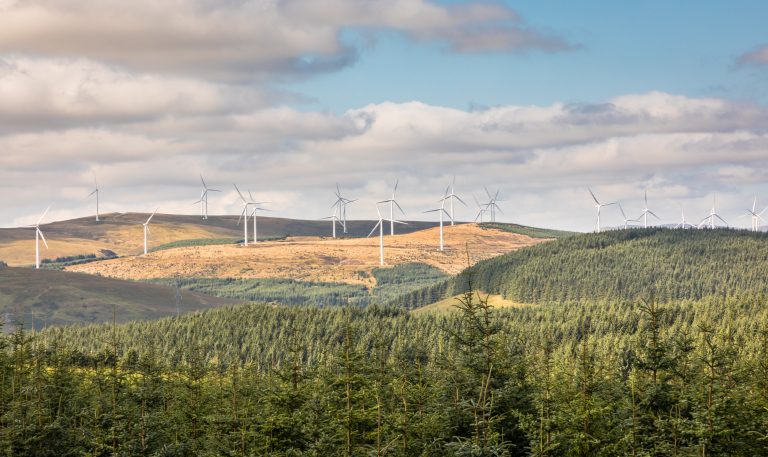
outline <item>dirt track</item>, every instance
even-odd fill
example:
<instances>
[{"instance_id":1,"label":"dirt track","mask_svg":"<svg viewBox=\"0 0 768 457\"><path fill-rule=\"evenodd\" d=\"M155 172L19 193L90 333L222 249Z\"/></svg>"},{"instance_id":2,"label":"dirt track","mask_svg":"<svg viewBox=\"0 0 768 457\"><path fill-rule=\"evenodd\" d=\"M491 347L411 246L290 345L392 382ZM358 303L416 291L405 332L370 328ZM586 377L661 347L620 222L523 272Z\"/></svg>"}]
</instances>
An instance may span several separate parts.
<instances>
[{"instance_id":1,"label":"dirt track","mask_svg":"<svg viewBox=\"0 0 768 457\"><path fill-rule=\"evenodd\" d=\"M283 241L262 242L247 247L228 245L189 247L160 251L144 256L129 257L74 266L68 270L126 279L143 279L174 276L191 277L247 278L287 278L306 281L331 281L372 285L372 280L367 273L379 266L379 238L375 236L367 239L334 240L329 238L301 237L289 238ZM472 224L445 227L445 251L438 251L439 229L429 229L405 235L384 236L385 264L389 266L412 262L426 263L453 275L467 266L467 246L472 263L487 258L545 241L503 231L482 229Z\"/></svg>"}]
</instances>

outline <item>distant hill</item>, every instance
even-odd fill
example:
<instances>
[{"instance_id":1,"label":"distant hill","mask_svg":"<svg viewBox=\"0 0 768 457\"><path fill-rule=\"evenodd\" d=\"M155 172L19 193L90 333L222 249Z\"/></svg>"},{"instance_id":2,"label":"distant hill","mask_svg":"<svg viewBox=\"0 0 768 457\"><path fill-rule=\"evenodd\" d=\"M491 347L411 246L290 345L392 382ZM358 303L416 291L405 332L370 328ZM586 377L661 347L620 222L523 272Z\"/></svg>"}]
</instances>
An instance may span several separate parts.
<instances>
[{"instance_id":1,"label":"distant hill","mask_svg":"<svg viewBox=\"0 0 768 457\"><path fill-rule=\"evenodd\" d=\"M689 300L739 295L745 293L768 294L768 234L725 229L707 230L676 230L661 228L649 228L574 235L548 243L543 243L479 262L464 273L471 273L474 288L522 303L635 300L653 295L660 301ZM400 300L405 307L417 307L435 302L465 290L467 274L463 274L437 285L411 293Z\"/></svg>"},{"instance_id":2,"label":"distant hill","mask_svg":"<svg viewBox=\"0 0 768 457\"><path fill-rule=\"evenodd\" d=\"M33 316L35 326L83 323L95 323L111 321L114 307L116 321L121 322L159 318L176 314L176 288L164 285L150 284L106 278L91 275L50 270L6 267L0 269L0 311L6 320L18 320L22 315L26 326L31 324ZM214 297L195 292L182 291L182 312L235 304L240 301L231 299Z\"/></svg>"},{"instance_id":3,"label":"distant hill","mask_svg":"<svg viewBox=\"0 0 768 457\"><path fill-rule=\"evenodd\" d=\"M86 255L94 255L98 257L107 257L112 253L121 256L138 254L143 247L143 231L142 224L150 215L143 213L112 213L102 215L99 223L91 217L55 222L41 226L49 244L49 249L42 249L41 257L48 259ZM183 241L194 240L198 245L209 239L222 244L243 240L243 226L238 224L238 216L212 216L203 221L199 216L158 214L152 219L151 232L151 247L174 246ZM302 220L268 217L259 217L258 223L259 237L271 239L289 236L330 236L331 230L329 221ZM13 266L30 265L34 264L34 231L27 228L0 228L0 259ZM368 235L376 221L348 221L348 237L363 237ZM410 222L398 228L399 233L409 233L436 226L435 222Z\"/></svg>"}]
</instances>

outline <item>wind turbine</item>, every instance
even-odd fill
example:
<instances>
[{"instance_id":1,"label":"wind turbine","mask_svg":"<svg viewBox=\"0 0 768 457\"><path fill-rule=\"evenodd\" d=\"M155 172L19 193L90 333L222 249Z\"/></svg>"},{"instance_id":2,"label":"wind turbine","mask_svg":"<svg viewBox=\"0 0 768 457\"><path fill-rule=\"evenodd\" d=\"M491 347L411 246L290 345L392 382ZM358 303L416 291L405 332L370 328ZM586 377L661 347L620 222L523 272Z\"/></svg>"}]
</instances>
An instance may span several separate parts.
<instances>
[{"instance_id":1,"label":"wind turbine","mask_svg":"<svg viewBox=\"0 0 768 457\"><path fill-rule=\"evenodd\" d=\"M721 221L728 226L728 224L722 217L717 214L716 209L716 196L713 196L713 206L711 210L709 215L702 220L698 227L699 228L705 227L707 225L706 222L709 221L708 225L710 229L716 229L715 222L715 217Z\"/></svg>"},{"instance_id":2,"label":"wind turbine","mask_svg":"<svg viewBox=\"0 0 768 457\"><path fill-rule=\"evenodd\" d=\"M247 247L248 245L248 207L256 202L247 201L245 198L236 185L237 184L233 184L241 200L243 205L243 209L237 223L239 226L240 220L244 219L244 246Z\"/></svg>"},{"instance_id":3,"label":"wind turbine","mask_svg":"<svg viewBox=\"0 0 768 457\"><path fill-rule=\"evenodd\" d=\"M379 229L380 245L380 265L383 266L384 264L384 234L383 223L385 220L382 216L377 203L376 208L378 216L378 221L371 231L368 236L369 237L374 233L377 228ZM393 220L388 220L392 223L396 223L400 224L407 225L407 223L401 221Z\"/></svg>"},{"instance_id":4,"label":"wind turbine","mask_svg":"<svg viewBox=\"0 0 768 457\"><path fill-rule=\"evenodd\" d=\"M208 218L208 192L221 192L216 189L208 188L206 183L203 177L200 173L200 177L203 188L201 192L201 196L199 200L194 203L200 203L200 213L202 219L207 220Z\"/></svg>"},{"instance_id":5,"label":"wind turbine","mask_svg":"<svg viewBox=\"0 0 768 457\"><path fill-rule=\"evenodd\" d=\"M618 205L623 217L624 227L625 231L628 227L628 222L640 222L639 217L635 219L628 219L626 215L620 202Z\"/></svg>"},{"instance_id":6,"label":"wind turbine","mask_svg":"<svg viewBox=\"0 0 768 457\"><path fill-rule=\"evenodd\" d=\"M144 233L144 255L147 255L148 251L148 237L151 233L151 232L149 228L149 224L151 220L159 208L156 208L143 225Z\"/></svg>"},{"instance_id":7,"label":"wind turbine","mask_svg":"<svg viewBox=\"0 0 768 457\"><path fill-rule=\"evenodd\" d=\"M257 239L257 211L270 211L267 209L257 206L262 204L269 203L267 202L255 202L249 189L250 204L254 205L252 214L253 220L253 243L256 244L258 240Z\"/></svg>"},{"instance_id":8,"label":"wind turbine","mask_svg":"<svg viewBox=\"0 0 768 457\"><path fill-rule=\"evenodd\" d=\"M478 208L478 212L473 222L477 222L479 218L479 220L482 225L483 222L483 217L484 213L488 210L488 204L484 205L480 204L478 200L474 194L473 193L473 198Z\"/></svg>"},{"instance_id":9,"label":"wind turbine","mask_svg":"<svg viewBox=\"0 0 768 457\"><path fill-rule=\"evenodd\" d=\"M456 195L454 190L455 186L455 177L454 175L452 183L450 187L450 194L448 194L443 198L450 199L450 215L449 215L451 222L451 226L455 226L454 207L454 199L459 201L461 203L466 207L466 203L459 197Z\"/></svg>"},{"instance_id":10,"label":"wind turbine","mask_svg":"<svg viewBox=\"0 0 768 457\"><path fill-rule=\"evenodd\" d=\"M645 207L642 209L641 216L643 219L644 224L644 228L647 228L648 226L647 222L648 214L650 214L660 220L660 218L648 208L647 193L647 191L645 191L644 198L645 203Z\"/></svg>"},{"instance_id":11,"label":"wind turbine","mask_svg":"<svg viewBox=\"0 0 768 457\"><path fill-rule=\"evenodd\" d=\"M490 216L491 222L496 222L496 210L503 214L503 212L496 202L501 201L499 198L499 190L492 196L486 186L485 191L489 199L489 202L485 204L486 210L490 210Z\"/></svg>"},{"instance_id":12,"label":"wind turbine","mask_svg":"<svg viewBox=\"0 0 768 457\"><path fill-rule=\"evenodd\" d=\"M685 218L684 209L681 205L681 223L679 224L674 228L678 229L677 228L685 229L688 227L694 228L694 225L687 222Z\"/></svg>"},{"instance_id":13,"label":"wind turbine","mask_svg":"<svg viewBox=\"0 0 768 457\"><path fill-rule=\"evenodd\" d=\"M325 217L324 216L323 220L327 220L329 219L331 220L332 228L332 236L335 240L336 236L336 225L340 223L337 214L337 208L334 208L333 214L331 216Z\"/></svg>"},{"instance_id":14,"label":"wind turbine","mask_svg":"<svg viewBox=\"0 0 768 457\"><path fill-rule=\"evenodd\" d=\"M40 229L40 224L46 215L50 208L49 205L44 212L38 220L35 225L27 226L30 228L34 228L36 234L35 238L36 246L36 252L35 263L36 269L40 269L40 247L39 242L41 238L47 250L48 248L47 241L46 241L42 231Z\"/></svg>"},{"instance_id":15,"label":"wind turbine","mask_svg":"<svg viewBox=\"0 0 768 457\"><path fill-rule=\"evenodd\" d=\"M597 211L597 228L596 233L600 233L601 229L600 222L601 207L608 206L616 204L616 202L606 203L604 204L600 203L593 193L589 187L588 190L595 203L595 207Z\"/></svg>"},{"instance_id":16,"label":"wind turbine","mask_svg":"<svg viewBox=\"0 0 768 457\"><path fill-rule=\"evenodd\" d=\"M347 205L357 201L356 199L349 199L342 196L339 185L337 182L335 195L337 199L331 207L337 207L340 218L341 224L343 229L343 233L347 234L347 226L346 209Z\"/></svg>"},{"instance_id":17,"label":"wind turbine","mask_svg":"<svg viewBox=\"0 0 768 457\"><path fill-rule=\"evenodd\" d=\"M94 175L94 180L95 188L88 196L88 198L95 195L96 201L96 210L95 221L98 222L100 221L99 216L99 189L97 181L95 176Z\"/></svg>"},{"instance_id":18,"label":"wind turbine","mask_svg":"<svg viewBox=\"0 0 768 457\"><path fill-rule=\"evenodd\" d=\"M397 180L394 186L391 198L383 201L377 202L377 211L378 209L378 204L385 203L389 203L390 211L390 220L389 218L390 226L390 235L394 235L394 225L396 221L394 219L394 207L396 206L404 216L405 213L395 199L395 194L400 180Z\"/></svg>"},{"instance_id":19,"label":"wind turbine","mask_svg":"<svg viewBox=\"0 0 768 457\"><path fill-rule=\"evenodd\" d=\"M752 209L747 211L747 215L751 215L752 223L752 231L756 233L759 229L759 224L760 220L765 221L762 216L768 208L768 206L760 212L756 212L756 195L753 201Z\"/></svg>"},{"instance_id":20,"label":"wind turbine","mask_svg":"<svg viewBox=\"0 0 768 457\"><path fill-rule=\"evenodd\" d=\"M424 213L438 212L440 217L439 218L440 237L440 241L439 250L442 251L444 250L443 220L443 214L447 215L450 219L451 215L444 209L446 200L450 198L447 188L444 197L437 201L441 203L440 208L424 211Z\"/></svg>"}]
</instances>

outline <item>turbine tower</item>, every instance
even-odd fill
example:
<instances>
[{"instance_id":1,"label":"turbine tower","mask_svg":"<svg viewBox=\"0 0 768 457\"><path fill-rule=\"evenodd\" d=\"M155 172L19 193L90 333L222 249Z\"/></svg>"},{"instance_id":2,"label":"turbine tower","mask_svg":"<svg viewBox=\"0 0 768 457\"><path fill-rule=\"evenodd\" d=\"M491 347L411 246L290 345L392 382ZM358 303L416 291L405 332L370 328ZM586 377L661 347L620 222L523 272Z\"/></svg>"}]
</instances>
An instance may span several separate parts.
<instances>
[{"instance_id":1,"label":"turbine tower","mask_svg":"<svg viewBox=\"0 0 768 457\"><path fill-rule=\"evenodd\" d=\"M380 257L380 265L383 266L384 264L384 231L383 224L386 219L383 218L377 203L376 208L378 216L378 221L371 231L368 236L369 237L375 232L377 228L379 229L380 247L379 245ZM407 225L407 223L401 221L393 220L388 220L392 223L396 223L400 224Z\"/></svg>"},{"instance_id":2,"label":"turbine tower","mask_svg":"<svg viewBox=\"0 0 768 457\"><path fill-rule=\"evenodd\" d=\"M46 215L50 208L49 205L44 212L40 217L36 223L36 224L28 226L30 228L35 228L35 238L36 248L35 263L36 269L40 269L40 247L39 243L41 238L47 250L48 249L48 245L43 233L40 229L40 224Z\"/></svg>"},{"instance_id":3,"label":"turbine tower","mask_svg":"<svg viewBox=\"0 0 768 457\"><path fill-rule=\"evenodd\" d=\"M713 206L711 210L709 215L704 218L699 225L698 228L709 226L710 229L715 229L716 227L715 223L715 219L719 219L721 221L727 226L728 224L721 216L717 214L716 209L716 196L713 196Z\"/></svg>"},{"instance_id":4,"label":"turbine tower","mask_svg":"<svg viewBox=\"0 0 768 457\"><path fill-rule=\"evenodd\" d=\"M625 230L628 229L628 223L631 222L640 222L639 217L635 219L629 219L626 215L621 204L622 203L618 203L619 208L623 217L624 227Z\"/></svg>"},{"instance_id":5,"label":"turbine tower","mask_svg":"<svg viewBox=\"0 0 768 457\"><path fill-rule=\"evenodd\" d=\"M208 188L206 183L201 173L200 178L203 188L201 192L201 196L199 200L195 202L195 204L200 203L200 213L203 220L208 220L208 192L221 192L216 189Z\"/></svg>"},{"instance_id":6,"label":"turbine tower","mask_svg":"<svg viewBox=\"0 0 768 457\"><path fill-rule=\"evenodd\" d=\"M454 175L452 183L450 187L450 194L447 194L445 198L450 199L450 215L449 215L451 222L451 226L455 226L454 204L454 200L457 200L466 207L466 203L459 197L455 193L455 177Z\"/></svg>"},{"instance_id":7,"label":"turbine tower","mask_svg":"<svg viewBox=\"0 0 768 457\"><path fill-rule=\"evenodd\" d=\"M599 233L601 232L600 218L601 212L601 207L608 206L616 204L616 202L607 203L603 204L599 202L589 187L588 190L595 203L594 205L597 211L597 225L596 232Z\"/></svg>"},{"instance_id":8,"label":"turbine tower","mask_svg":"<svg viewBox=\"0 0 768 457\"><path fill-rule=\"evenodd\" d=\"M148 237L151 233L150 229L149 228L149 224L151 220L159 208L156 208L143 225L144 233L144 255L147 255L148 251Z\"/></svg>"},{"instance_id":9,"label":"turbine tower","mask_svg":"<svg viewBox=\"0 0 768 457\"><path fill-rule=\"evenodd\" d=\"M403 215L406 215L402 209L395 199L395 194L399 183L398 179L395 184L393 189L391 198L383 201L377 202L377 211L378 209L378 204L385 203L389 203L390 213L390 220L389 218L390 226L390 235L394 235L394 225L396 221L394 219L394 207L396 206Z\"/></svg>"},{"instance_id":10,"label":"turbine tower","mask_svg":"<svg viewBox=\"0 0 768 457\"><path fill-rule=\"evenodd\" d=\"M248 210L249 206L253 204L258 204L255 202L246 200L242 193L240 191L236 184L233 184L242 202L243 208L237 223L239 226L240 220L244 220L244 242L243 246L248 247L248 216L249 218Z\"/></svg>"},{"instance_id":11,"label":"turbine tower","mask_svg":"<svg viewBox=\"0 0 768 457\"><path fill-rule=\"evenodd\" d=\"M250 203L254 206L252 215L253 219L253 242L255 245L258 241L257 236L258 231L257 230L257 211L270 211L267 209L257 206L263 204L270 202L255 202L250 190L249 191Z\"/></svg>"},{"instance_id":12,"label":"turbine tower","mask_svg":"<svg viewBox=\"0 0 768 457\"><path fill-rule=\"evenodd\" d=\"M648 228L647 218L648 220L648 214L650 214L660 220L660 218L648 208L647 193L647 191L645 191L644 198L645 203L645 207L642 209L641 216L643 219L644 224L644 228Z\"/></svg>"},{"instance_id":13,"label":"turbine tower","mask_svg":"<svg viewBox=\"0 0 768 457\"><path fill-rule=\"evenodd\" d=\"M95 195L96 203L96 210L95 221L98 222L100 221L99 216L99 189L97 181L95 175L94 177L94 183L95 187L93 191L88 195L88 198Z\"/></svg>"},{"instance_id":14,"label":"turbine tower","mask_svg":"<svg viewBox=\"0 0 768 457\"><path fill-rule=\"evenodd\" d=\"M337 214L338 207L334 207L334 210L331 216L325 217L321 219L326 220L331 220L332 230L332 236L335 240L336 236L336 225L340 223Z\"/></svg>"},{"instance_id":15,"label":"turbine tower","mask_svg":"<svg viewBox=\"0 0 768 457\"><path fill-rule=\"evenodd\" d=\"M424 211L424 213L439 212L439 227L440 239L439 250L442 252L444 249L443 218L444 213L450 218L451 216L445 209L445 203L450 197L448 193L448 189L447 188L444 197L437 201L441 204L439 208L430 210Z\"/></svg>"}]
</instances>

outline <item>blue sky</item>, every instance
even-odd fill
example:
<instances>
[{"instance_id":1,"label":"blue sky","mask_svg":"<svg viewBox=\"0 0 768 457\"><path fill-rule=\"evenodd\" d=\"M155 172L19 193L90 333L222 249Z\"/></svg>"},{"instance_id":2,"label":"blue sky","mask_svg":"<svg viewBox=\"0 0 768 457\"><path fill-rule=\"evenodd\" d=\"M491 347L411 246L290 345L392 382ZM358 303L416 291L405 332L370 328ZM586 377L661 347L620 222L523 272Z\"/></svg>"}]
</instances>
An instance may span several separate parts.
<instances>
[{"instance_id":1,"label":"blue sky","mask_svg":"<svg viewBox=\"0 0 768 457\"><path fill-rule=\"evenodd\" d=\"M628 2L543 0L505 3L518 12L528 27L561 37L574 49L558 52L525 51L521 52L457 53L449 51L443 43L415 43L398 32L377 33L375 44L363 50L359 60L353 65L338 72L320 75L304 81L281 85L313 99L305 108L328 109L336 112L384 101L406 102L414 100L462 109L476 106L597 102L622 94L661 91L697 97L714 96L768 102L765 70L735 65L739 56L768 40L768 1L715 2L711 1L656 1Z\"/></svg>"},{"instance_id":2,"label":"blue sky","mask_svg":"<svg viewBox=\"0 0 768 457\"><path fill-rule=\"evenodd\" d=\"M689 219L703 219L717 194L719 210L734 225L749 226L742 216L756 195L760 206L768 203L768 1L646 1L642 2L363 0L0 0L0 193L7 196L0 226L34 223L42 208L52 204L49 219L65 219L93 213L93 203L86 199L98 175L104 211L151 211L187 214L199 194L199 173L223 192L210 201L211 214L234 214L240 209L233 182L274 204L275 216L310 218L327 217L336 183L360 203L348 214L353 219L375 218L375 202L384 199L398 178L406 218L421 219L455 175L459 196L481 198L487 185L505 197L503 221L574 230L592 230L595 220L588 185L604 200L619 201L631 215L640 210L644 190L664 222L676 222L683 206ZM607 225L621 224L619 212L606 208L602 220ZM473 221L478 208L459 208L459 218Z\"/></svg>"}]
</instances>

